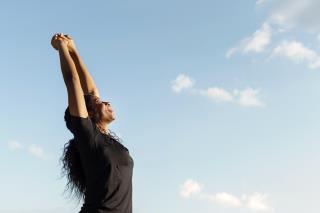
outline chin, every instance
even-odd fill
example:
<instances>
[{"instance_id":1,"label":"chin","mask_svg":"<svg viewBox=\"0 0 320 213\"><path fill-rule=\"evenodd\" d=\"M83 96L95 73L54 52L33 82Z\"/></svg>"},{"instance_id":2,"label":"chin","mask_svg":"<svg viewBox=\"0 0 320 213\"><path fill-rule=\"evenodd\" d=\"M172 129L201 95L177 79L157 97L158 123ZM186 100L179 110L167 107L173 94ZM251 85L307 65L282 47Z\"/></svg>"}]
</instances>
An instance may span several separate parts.
<instances>
[{"instance_id":1,"label":"chin","mask_svg":"<svg viewBox=\"0 0 320 213\"><path fill-rule=\"evenodd\" d=\"M111 122L115 120L117 118L115 116L111 116L109 119L109 122Z\"/></svg>"}]
</instances>

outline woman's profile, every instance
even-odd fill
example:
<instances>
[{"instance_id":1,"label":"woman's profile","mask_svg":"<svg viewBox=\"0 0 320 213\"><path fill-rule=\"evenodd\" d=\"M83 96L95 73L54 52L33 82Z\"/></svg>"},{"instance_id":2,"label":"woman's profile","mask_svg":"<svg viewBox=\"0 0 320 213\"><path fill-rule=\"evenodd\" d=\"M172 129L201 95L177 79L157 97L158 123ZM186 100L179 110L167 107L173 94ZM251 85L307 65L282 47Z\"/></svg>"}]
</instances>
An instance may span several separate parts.
<instances>
[{"instance_id":1,"label":"woman's profile","mask_svg":"<svg viewBox=\"0 0 320 213\"><path fill-rule=\"evenodd\" d=\"M68 177L67 188L71 190L78 198L82 198L84 202L79 213L132 213L132 178L134 162L127 148L121 143L119 138L109 130L109 124L115 120L115 114L111 106L110 102L100 100L99 92L92 78L82 60L72 38L68 35L57 33L51 38L51 45L58 51L60 60L60 65L68 96L68 106L65 111L64 117L67 127L73 135L75 137L65 144L61 160L63 163L62 171Z\"/></svg>"}]
</instances>

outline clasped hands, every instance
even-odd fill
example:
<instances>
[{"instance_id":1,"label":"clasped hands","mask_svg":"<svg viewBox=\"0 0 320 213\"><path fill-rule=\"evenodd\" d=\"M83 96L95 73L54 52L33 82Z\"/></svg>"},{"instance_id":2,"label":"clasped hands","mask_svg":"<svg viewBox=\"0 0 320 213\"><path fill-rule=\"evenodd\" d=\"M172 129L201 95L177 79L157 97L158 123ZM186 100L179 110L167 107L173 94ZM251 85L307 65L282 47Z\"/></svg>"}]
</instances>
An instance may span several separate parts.
<instances>
[{"instance_id":1,"label":"clasped hands","mask_svg":"<svg viewBox=\"0 0 320 213\"><path fill-rule=\"evenodd\" d=\"M64 45L68 48L69 52L73 53L76 52L76 47L72 38L72 37L67 34L63 35L65 34L59 33L55 33L57 34L54 34L51 40L51 44L54 49L58 50Z\"/></svg>"}]
</instances>

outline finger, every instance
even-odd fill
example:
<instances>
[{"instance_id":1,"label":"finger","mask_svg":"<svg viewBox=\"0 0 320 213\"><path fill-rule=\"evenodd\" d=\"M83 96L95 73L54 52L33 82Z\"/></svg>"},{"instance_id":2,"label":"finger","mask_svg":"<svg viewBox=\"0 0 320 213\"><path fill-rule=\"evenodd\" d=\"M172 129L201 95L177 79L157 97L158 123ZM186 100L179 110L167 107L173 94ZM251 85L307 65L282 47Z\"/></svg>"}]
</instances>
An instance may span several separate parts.
<instances>
[{"instance_id":1,"label":"finger","mask_svg":"<svg viewBox=\"0 0 320 213\"><path fill-rule=\"evenodd\" d=\"M65 36L70 39L72 40L72 37L70 35L66 34Z\"/></svg>"},{"instance_id":2,"label":"finger","mask_svg":"<svg viewBox=\"0 0 320 213\"><path fill-rule=\"evenodd\" d=\"M61 38L62 40L69 41L69 40L64 34Z\"/></svg>"}]
</instances>

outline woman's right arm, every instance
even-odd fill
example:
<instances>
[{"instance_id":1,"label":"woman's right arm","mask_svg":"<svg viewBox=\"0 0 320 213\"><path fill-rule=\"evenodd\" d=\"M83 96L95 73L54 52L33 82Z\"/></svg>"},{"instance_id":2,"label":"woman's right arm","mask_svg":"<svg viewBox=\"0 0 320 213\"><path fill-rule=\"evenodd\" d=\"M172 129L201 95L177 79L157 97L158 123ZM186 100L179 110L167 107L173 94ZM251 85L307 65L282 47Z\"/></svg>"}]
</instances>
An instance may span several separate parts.
<instances>
[{"instance_id":1,"label":"woman's right arm","mask_svg":"<svg viewBox=\"0 0 320 213\"><path fill-rule=\"evenodd\" d=\"M57 41L58 42L57 46L59 53L61 70L62 72L64 81L67 89L69 110L71 115L79 117L86 118L88 117L88 113L86 108L84 96L81 85L79 77L74 63L71 56L70 55L68 49L67 42L62 39Z\"/></svg>"}]
</instances>

